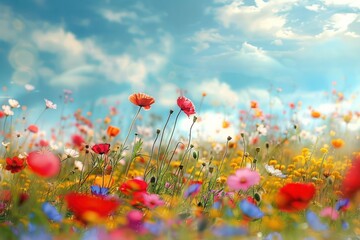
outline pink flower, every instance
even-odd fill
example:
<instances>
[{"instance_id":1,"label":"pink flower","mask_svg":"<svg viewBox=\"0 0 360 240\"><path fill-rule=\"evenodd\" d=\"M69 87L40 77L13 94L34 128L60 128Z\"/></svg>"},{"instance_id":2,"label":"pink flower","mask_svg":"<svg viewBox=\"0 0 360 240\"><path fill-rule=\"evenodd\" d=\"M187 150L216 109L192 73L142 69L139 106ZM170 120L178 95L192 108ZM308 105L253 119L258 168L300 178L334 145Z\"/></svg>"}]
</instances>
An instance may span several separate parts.
<instances>
[{"instance_id":1,"label":"pink flower","mask_svg":"<svg viewBox=\"0 0 360 240\"><path fill-rule=\"evenodd\" d=\"M246 191L248 189L252 186L259 183L260 179L260 177L259 173L255 171L251 171L251 170L247 168L243 168L236 171L235 175L228 176L227 183L230 189L235 190L235 191L242 190Z\"/></svg>"},{"instance_id":2,"label":"pink flower","mask_svg":"<svg viewBox=\"0 0 360 240\"><path fill-rule=\"evenodd\" d=\"M195 110L195 108L193 104L190 99L187 98L183 96L180 96L177 100L177 104L185 114L189 117L191 115L196 113Z\"/></svg>"},{"instance_id":3,"label":"pink flower","mask_svg":"<svg viewBox=\"0 0 360 240\"><path fill-rule=\"evenodd\" d=\"M27 163L31 170L36 174L42 177L48 178L53 177L59 174L61 166L61 164L60 160L57 155L56 155L49 151L45 150L41 151L34 151L29 153L27 157Z\"/></svg>"},{"instance_id":4,"label":"pink flower","mask_svg":"<svg viewBox=\"0 0 360 240\"><path fill-rule=\"evenodd\" d=\"M56 109L57 107L58 106L51 101L47 99L43 99L45 100L46 109Z\"/></svg>"},{"instance_id":5,"label":"pink flower","mask_svg":"<svg viewBox=\"0 0 360 240\"><path fill-rule=\"evenodd\" d=\"M150 209L153 209L159 206L163 206L165 204L163 200L160 199L159 195L155 194L148 194L146 193L143 195L144 199L144 205Z\"/></svg>"},{"instance_id":6,"label":"pink flower","mask_svg":"<svg viewBox=\"0 0 360 240\"><path fill-rule=\"evenodd\" d=\"M332 219L333 220L337 220L339 216L339 213L336 211L337 210L331 207L325 207L320 213L319 215L322 217L328 217Z\"/></svg>"}]
</instances>

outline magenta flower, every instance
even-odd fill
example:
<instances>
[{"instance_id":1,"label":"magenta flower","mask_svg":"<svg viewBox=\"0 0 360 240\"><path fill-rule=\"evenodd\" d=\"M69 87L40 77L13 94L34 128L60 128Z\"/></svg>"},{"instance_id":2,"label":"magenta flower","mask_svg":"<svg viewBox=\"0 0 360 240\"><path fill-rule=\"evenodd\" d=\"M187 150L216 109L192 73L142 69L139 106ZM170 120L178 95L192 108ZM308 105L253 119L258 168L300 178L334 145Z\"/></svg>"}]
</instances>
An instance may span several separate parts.
<instances>
[{"instance_id":1,"label":"magenta flower","mask_svg":"<svg viewBox=\"0 0 360 240\"><path fill-rule=\"evenodd\" d=\"M333 220L337 220L339 216L338 210L337 212L336 209L335 209L331 207L325 207L320 213L319 215L322 217L328 217L332 219Z\"/></svg>"},{"instance_id":2,"label":"magenta flower","mask_svg":"<svg viewBox=\"0 0 360 240\"><path fill-rule=\"evenodd\" d=\"M163 206L165 204L163 200L160 199L159 195L155 194L148 194L146 193L143 195L144 199L144 205L150 209L153 209L159 206Z\"/></svg>"},{"instance_id":3,"label":"magenta flower","mask_svg":"<svg viewBox=\"0 0 360 240\"><path fill-rule=\"evenodd\" d=\"M260 177L259 173L255 171L251 171L251 170L247 168L243 168L236 171L235 175L228 176L227 183L229 187L229 188L236 191L241 190L245 191L249 189L250 187L259 183L260 181Z\"/></svg>"},{"instance_id":4,"label":"magenta flower","mask_svg":"<svg viewBox=\"0 0 360 240\"><path fill-rule=\"evenodd\" d=\"M187 98L183 96L180 96L177 100L177 104L185 114L189 117L191 115L196 113L195 110L195 108L193 104L190 99Z\"/></svg>"}]
</instances>

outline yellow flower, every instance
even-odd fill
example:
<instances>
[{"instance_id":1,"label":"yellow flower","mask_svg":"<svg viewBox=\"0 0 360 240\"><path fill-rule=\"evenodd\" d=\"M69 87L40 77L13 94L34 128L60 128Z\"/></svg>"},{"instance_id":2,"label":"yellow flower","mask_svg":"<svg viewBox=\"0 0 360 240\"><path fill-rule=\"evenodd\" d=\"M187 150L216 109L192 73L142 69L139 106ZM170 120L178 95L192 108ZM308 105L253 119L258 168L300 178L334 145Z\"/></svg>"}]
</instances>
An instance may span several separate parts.
<instances>
[{"instance_id":1,"label":"yellow flower","mask_svg":"<svg viewBox=\"0 0 360 240\"><path fill-rule=\"evenodd\" d=\"M277 160L273 159L269 161L269 165L276 165L277 164Z\"/></svg>"},{"instance_id":2,"label":"yellow flower","mask_svg":"<svg viewBox=\"0 0 360 240\"><path fill-rule=\"evenodd\" d=\"M285 226L285 222L283 221L281 217L277 216L271 216L273 217L265 216L263 219L263 224L264 222L265 226L274 231L279 231L283 230Z\"/></svg>"}]
</instances>

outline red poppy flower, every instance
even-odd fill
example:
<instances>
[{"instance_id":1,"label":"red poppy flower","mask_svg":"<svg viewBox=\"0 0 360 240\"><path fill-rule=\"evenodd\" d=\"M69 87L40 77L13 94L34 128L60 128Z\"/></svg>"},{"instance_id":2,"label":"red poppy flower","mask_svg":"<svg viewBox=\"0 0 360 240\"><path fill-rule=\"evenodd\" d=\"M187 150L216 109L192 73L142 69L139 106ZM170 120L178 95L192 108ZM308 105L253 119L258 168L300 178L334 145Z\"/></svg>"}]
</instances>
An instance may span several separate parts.
<instances>
[{"instance_id":1,"label":"red poppy flower","mask_svg":"<svg viewBox=\"0 0 360 240\"><path fill-rule=\"evenodd\" d=\"M58 175L60 171L60 167L61 163L59 158L54 154L49 151L45 150L43 151L34 151L29 153L27 157L27 162L29 166L30 169L36 174L42 177L52 177Z\"/></svg>"},{"instance_id":2,"label":"red poppy flower","mask_svg":"<svg viewBox=\"0 0 360 240\"><path fill-rule=\"evenodd\" d=\"M132 180L128 180L120 186L119 190L124 194L128 196L132 195L137 192L146 192L148 184L145 181L137 179L130 179Z\"/></svg>"},{"instance_id":3,"label":"red poppy flower","mask_svg":"<svg viewBox=\"0 0 360 240\"><path fill-rule=\"evenodd\" d=\"M135 105L142 107L146 110L150 109L152 104L155 103L155 99L152 97L146 94L142 93L135 93L129 96L130 103L131 102Z\"/></svg>"},{"instance_id":4,"label":"red poppy flower","mask_svg":"<svg viewBox=\"0 0 360 240\"><path fill-rule=\"evenodd\" d=\"M360 156L357 156L353 161L352 165L347 172L343 181L342 186L342 191L344 195L345 198L353 198L360 189L360 180L359 176L360 168Z\"/></svg>"},{"instance_id":5,"label":"red poppy flower","mask_svg":"<svg viewBox=\"0 0 360 240\"><path fill-rule=\"evenodd\" d=\"M0 118L2 118L6 116L6 114L2 111L0 111Z\"/></svg>"},{"instance_id":6,"label":"red poppy flower","mask_svg":"<svg viewBox=\"0 0 360 240\"><path fill-rule=\"evenodd\" d=\"M15 173L19 172L23 169L25 168L25 163L24 159L19 158L16 156L12 158L6 158L6 164L7 164L5 168L7 170L12 172L10 173Z\"/></svg>"},{"instance_id":7,"label":"red poppy flower","mask_svg":"<svg viewBox=\"0 0 360 240\"><path fill-rule=\"evenodd\" d=\"M39 129L38 128L36 125L33 124L29 126L28 129L29 131L33 133L37 133Z\"/></svg>"},{"instance_id":8,"label":"red poppy flower","mask_svg":"<svg viewBox=\"0 0 360 240\"><path fill-rule=\"evenodd\" d=\"M98 218L103 219L108 217L112 213L116 210L119 205L119 203L116 199L112 198L108 198L78 193L72 192L74 193L69 193L65 196L65 200L69 209L74 213L75 217L84 223L88 223Z\"/></svg>"},{"instance_id":9,"label":"red poppy flower","mask_svg":"<svg viewBox=\"0 0 360 240\"><path fill-rule=\"evenodd\" d=\"M109 152L110 148L110 144L106 143L99 143L101 144L96 144L91 148L95 153L103 155L101 154L107 154Z\"/></svg>"},{"instance_id":10,"label":"red poppy flower","mask_svg":"<svg viewBox=\"0 0 360 240\"><path fill-rule=\"evenodd\" d=\"M288 183L280 189L276 198L276 202L277 206L281 211L288 212L294 212L302 210L307 208L310 202L314 196L316 191L314 185L309 183L310 184L298 183Z\"/></svg>"},{"instance_id":11,"label":"red poppy flower","mask_svg":"<svg viewBox=\"0 0 360 240\"><path fill-rule=\"evenodd\" d=\"M190 99L187 98L183 96L180 96L177 100L177 104L185 114L189 117L191 115L196 113L195 110L195 108L193 104Z\"/></svg>"},{"instance_id":12,"label":"red poppy flower","mask_svg":"<svg viewBox=\"0 0 360 240\"><path fill-rule=\"evenodd\" d=\"M145 200L144 195L145 197L145 191L142 191L138 192L133 192L131 201L130 202L131 205L136 208L140 209L144 207Z\"/></svg>"},{"instance_id":13,"label":"red poppy flower","mask_svg":"<svg viewBox=\"0 0 360 240\"><path fill-rule=\"evenodd\" d=\"M115 137L120 133L120 129L118 127L112 126L108 126L107 133L107 135L111 137Z\"/></svg>"},{"instance_id":14,"label":"red poppy flower","mask_svg":"<svg viewBox=\"0 0 360 240\"><path fill-rule=\"evenodd\" d=\"M84 143L85 143L84 139L81 135L77 134L75 134L71 136L73 145L79 148L82 148Z\"/></svg>"}]
</instances>

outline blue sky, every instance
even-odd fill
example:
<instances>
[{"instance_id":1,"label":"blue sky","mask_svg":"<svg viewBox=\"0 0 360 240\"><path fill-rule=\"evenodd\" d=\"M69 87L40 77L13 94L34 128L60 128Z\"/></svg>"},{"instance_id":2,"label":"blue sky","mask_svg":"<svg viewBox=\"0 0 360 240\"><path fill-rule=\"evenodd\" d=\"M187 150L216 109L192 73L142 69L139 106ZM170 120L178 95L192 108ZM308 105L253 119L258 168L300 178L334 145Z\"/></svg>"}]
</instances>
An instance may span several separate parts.
<instances>
[{"instance_id":1,"label":"blue sky","mask_svg":"<svg viewBox=\"0 0 360 240\"><path fill-rule=\"evenodd\" d=\"M133 92L143 91L155 97L157 101L152 111L159 113L176 106L177 90L184 89L188 97L199 105L202 91L207 93L202 111L209 114L219 112L229 118L239 109L247 107L250 100L258 100L262 106L269 105L269 97L273 108L283 110L289 102L302 101L305 106L311 105L315 108L326 108L328 97L323 93L332 91L334 80L337 88L348 96L358 93L360 77L360 1L348 0L321 0L317 1L295 0L196 0L170 1L166 0L128 1L96 1L2 0L0 4L0 83L9 89L1 94L18 99L23 104L35 109L46 98L56 101L64 89L72 89L76 101L71 105L74 110L78 107L89 109L94 105L98 106L105 97L108 102L126 102L127 107L132 107L127 102L127 96ZM25 84L32 84L37 89L29 93L24 89ZM281 93L276 93L278 88L282 89Z\"/></svg>"}]
</instances>

